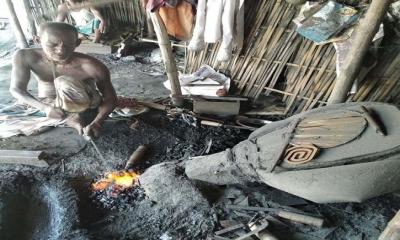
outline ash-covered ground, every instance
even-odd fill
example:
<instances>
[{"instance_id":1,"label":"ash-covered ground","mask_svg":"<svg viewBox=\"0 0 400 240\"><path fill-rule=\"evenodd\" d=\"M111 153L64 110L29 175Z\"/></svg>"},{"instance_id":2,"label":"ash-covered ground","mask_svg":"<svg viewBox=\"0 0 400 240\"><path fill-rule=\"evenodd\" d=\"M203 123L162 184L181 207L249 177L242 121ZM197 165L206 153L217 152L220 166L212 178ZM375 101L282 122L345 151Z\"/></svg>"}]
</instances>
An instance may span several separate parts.
<instances>
[{"instance_id":1,"label":"ash-covered ground","mask_svg":"<svg viewBox=\"0 0 400 240\"><path fill-rule=\"evenodd\" d=\"M247 137L250 132L230 129L194 126L190 125L181 118L170 119L162 111L151 111L137 117L139 123L135 129L129 128L131 120L108 120L104 126L103 135L95 140L106 160L101 161L92 146L86 142L71 129L56 129L37 136L2 139L0 143L1 149L9 149L48 150L51 166L47 169L10 165L0 165L0 226L1 239L52 239L50 235L58 231L58 239L205 239L221 227L218 222L227 219L245 223L254 216L255 212L229 211L220 206L227 203L241 204L245 203L251 206L290 206L324 217L328 223L325 228L319 229L289 222L272 217L270 230L282 239L354 239L358 240L376 239L388 221L400 207L398 197L393 194L370 200L361 204L315 204L271 188L257 185L244 187L240 186L217 187L189 181L185 176L180 163L191 157L203 154L210 145L209 153L215 153L231 147ZM119 95L148 100L165 99L169 92L161 86L166 77L162 73L162 65L153 61L149 49L139 53L139 47L134 57L116 59L112 56L95 55L110 68L113 83ZM132 152L141 144L146 144L149 148L145 156L145 161L138 170L144 172L142 185L137 189L125 191L119 198L108 198L101 194L95 194L91 189L91 184L106 172L122 169ZM34 219L16 227L19 219ZM2 81L0 87L3 91L9 85ZM11 220L5 221L9 216L14 216ZM37 234L38 229L45 229Z\"/></svg>"}]
</instances>

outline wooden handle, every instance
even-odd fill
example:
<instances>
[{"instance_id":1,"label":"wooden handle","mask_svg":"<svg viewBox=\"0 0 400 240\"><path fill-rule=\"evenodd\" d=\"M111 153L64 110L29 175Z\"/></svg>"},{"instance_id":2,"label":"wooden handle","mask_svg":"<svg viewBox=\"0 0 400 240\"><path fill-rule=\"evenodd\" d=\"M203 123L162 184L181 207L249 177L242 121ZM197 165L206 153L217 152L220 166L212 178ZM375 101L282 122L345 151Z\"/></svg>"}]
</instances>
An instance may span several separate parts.
<instances>
[{"instance_id":1,"label":"wooden handle","mask_svg":"<svg viewBox=\"0 0 400 240\"><path fill-rule=\"evenodd\" d=\"M152 102L146 102L140 101L139 103L150 108L156 109L158 110L165 111L169 108L167 106L160 104Z\"/></svg>"},{"instance_id":2,"label":"wooden handle","mask_svg":"<svg viewBox=\"0 0 400 240\"><path fill-rule=\"evenodd\" d=\"M202 120L201 123L203 125L205 125L217 127L223 126L223 124L220 124L222 123L206 120Z\"/></svg>"},{"instance_id":3,"label":"wooden handle","mask_svg":"<svg viewBox=\"0 0 400 240\"><path fill-rule=\"evenodd\" d=\"M290 212L282 210L280 210L276 211L276 213L279 217L283 218L296 222L314 226L320 228L323 226L324 222L324 220L320 218L315 217L297 213Z\"/></svg>"},{"instance_id":4,"label":"wooden handle","mask_svg":"<svg viewBox=\"0 0 400 240\"><path fill-rule=\"evenodd\" d=\"M142 160L143 162L143 157L147 148L145 145L140 145L132 154L129 159L126 163L125 168L126 170L130 169L141 162Z\"/></svg>"}]
</instances>

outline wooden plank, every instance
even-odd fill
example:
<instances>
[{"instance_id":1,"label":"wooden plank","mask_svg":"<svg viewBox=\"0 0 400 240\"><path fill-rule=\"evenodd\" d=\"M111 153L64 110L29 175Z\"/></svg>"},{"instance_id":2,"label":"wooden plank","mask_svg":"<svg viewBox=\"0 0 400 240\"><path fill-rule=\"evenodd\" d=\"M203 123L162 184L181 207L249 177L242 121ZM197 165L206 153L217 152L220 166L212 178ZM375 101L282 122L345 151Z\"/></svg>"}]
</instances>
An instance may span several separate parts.
<instances>
[{"instance_id":1,"label":"wooden plank","mask_svg":"<svg viewBox=\"0 0 400 240\"><path fill-rule=\"evenodd\" d=\"M43 156L43 151L37 151L15 150L0 150L0 164L20 164L33 166L40 167L47 167L49 166L47 162L43 160L39 159Z\"/></svg>"}]
</instances>

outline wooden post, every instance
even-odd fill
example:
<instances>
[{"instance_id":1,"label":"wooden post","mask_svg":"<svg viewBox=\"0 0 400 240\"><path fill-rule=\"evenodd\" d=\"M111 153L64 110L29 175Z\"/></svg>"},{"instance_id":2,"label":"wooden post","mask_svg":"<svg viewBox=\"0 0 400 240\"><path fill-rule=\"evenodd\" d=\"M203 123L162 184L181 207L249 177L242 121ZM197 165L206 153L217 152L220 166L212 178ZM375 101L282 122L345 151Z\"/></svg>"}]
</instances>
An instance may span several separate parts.
<instances>
[{"instance_id":1,"label":"wooden post","mask_svg":"<svg viewBox=\"0 0 400 240\"><path fill-rule=\"evenodd\" d=\"M153 23L154 29L156 34L166 70L167 75L170 82L171 88L171 95L172 101L175 106L180 106L183 104L183 100L182 96L181 89L178 77L178 73L175 60L172 54L172 49L170 41L167 32L166 28L162 19L157 11L153 12L149 12Z\"/></svg>"},{"instance_id":2,"label":"wooden post","mask_svg":"<svg viewBox=\"0 0 400 240\"><path fill-rule=\"evenodd\" d=\"M7 6L10 14L11 20L13 27L17 40L18 44L20 48L27 48L29 47L26 39L24 34L17 16L13 5L12 0L6 0Z\"/></svg>"},{"instance_id":3,"label":"wooden post","mask_svg":"<svg viewBox=\"0 0 400 240\"><path fill-rule=\"evenodd\" d=\"M340 103L346 101L347 95L360 70L364 56L365 56L372 41L392 0L372 0L370 5L364 18L360 20L360 22L355 32L355 37L350 50L346 58L343 71L339 75L336 81L334 88L328 101L328 105L331 104Z\"/></svg>"},{"instance_id":4,"label":"wooden post","mask_svg":"<svg viewBox=\"0 0 400 240\"><path fill-rule=\"evenodd\" d=\"M32 36L32 37L37 35L37 31L34 18L33 18L31 5L29 1L30 0L22 0L27 16L28 20L29 27L29 31Z\"/></svg>"}]
</instances>

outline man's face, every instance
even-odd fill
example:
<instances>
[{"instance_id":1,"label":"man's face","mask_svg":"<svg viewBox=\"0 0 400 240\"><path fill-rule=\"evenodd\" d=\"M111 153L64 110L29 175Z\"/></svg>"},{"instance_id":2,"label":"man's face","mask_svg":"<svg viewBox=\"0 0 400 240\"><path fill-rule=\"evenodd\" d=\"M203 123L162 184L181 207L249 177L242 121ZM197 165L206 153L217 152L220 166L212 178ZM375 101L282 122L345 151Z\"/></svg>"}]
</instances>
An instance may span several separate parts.
<instances>
[{"instance_id":1,"label":"man's face","mask_svg":"<svg viewBox=\"0 0 400 240\"><path fill-rule=\"evenodd\" d=\"M76 34L72 32L64 32L51 30L44 32L41 36L41 43L43 50L47 57L47 58L56 62L64 62L69 60L78 44L78 40Z\"/></svg>"}]
</instances>

